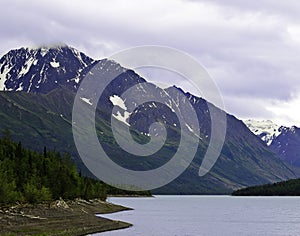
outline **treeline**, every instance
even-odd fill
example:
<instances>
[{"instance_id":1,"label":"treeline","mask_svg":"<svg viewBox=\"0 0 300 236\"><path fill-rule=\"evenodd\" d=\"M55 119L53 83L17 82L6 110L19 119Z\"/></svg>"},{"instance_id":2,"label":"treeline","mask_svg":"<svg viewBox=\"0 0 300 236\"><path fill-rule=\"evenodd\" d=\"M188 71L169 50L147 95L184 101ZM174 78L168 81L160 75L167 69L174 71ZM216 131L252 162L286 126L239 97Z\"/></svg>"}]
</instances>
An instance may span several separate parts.
<instances>
[{"instance_id":1,"label":"treeline","mask_svg":"<svg viewBox=\"0 0 300 236\"><path fill-rule=\"evenodd\" d=\"M0 141L0 203L27 202L34 203L56 199L61 197L67 199L73 199L79 197L86 199L97 198L106 200L106 186L99 181L89 178L80 176L76 167L71 160L69 154L62 155L58 152L52 151L48 151L44 147L44 152L40 153L29 150L23 147L21 143L12 142L8 130L4 136Z\"/></svg>"},{"instance_id":2,"label":"treeline","mask_svg":"<svg viewBox=\"0 0 300 236\"><path fill-rule=\"evenodd\" d=\"M237 190L232 193L233 196L300 196L300 179L292 179L294 180L283 181L285 182L280 182L272 184L269 184L258 186L249 187Z\"/></svg>"},{"instance_id":3,"label":"treeline","mask_svg":"<svg viewBox=\"0 0 300 236\"><path fill-rule=\"evenodd\" d=\"M136 192L129 192L117 189L109 186L100 181L82 176L78 171L75 165L68 154L61 155L58 151L48 151L45 146L43 153L36 152L23 147L21 143L13 142L10 136L9 131L5 131L4 135L0 140L0 204L5 204L17 202L36 203L58 199L60 198L69 199L81 198L86 199L98 198L105 200L108 194L137 194ZM139 194L150 194L145 191Z\"/></svg>"}]
</instances>

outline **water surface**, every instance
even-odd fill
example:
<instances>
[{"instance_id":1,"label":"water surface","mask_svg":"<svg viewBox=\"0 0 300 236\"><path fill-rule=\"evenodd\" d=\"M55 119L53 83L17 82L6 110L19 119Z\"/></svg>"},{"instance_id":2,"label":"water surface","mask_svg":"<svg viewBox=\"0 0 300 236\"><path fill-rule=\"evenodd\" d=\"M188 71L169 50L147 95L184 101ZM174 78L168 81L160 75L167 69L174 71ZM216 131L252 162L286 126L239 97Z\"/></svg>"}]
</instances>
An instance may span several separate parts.
<instances>
[{"instance_id":1,"label":"water surface","mask_svg":"<svg viewBox=\"0 0 300 236\"><path fill-rule=\"evenodd\" d=\"M300 236L300 197L242 197L220 196L156 196L153 198L108 198L110 202L134 208L136 210L103 215L101 215L107 218L129 222L135 225L128 229L95 234L99 236L203 236Z\"/></svg>"}]
</instances>

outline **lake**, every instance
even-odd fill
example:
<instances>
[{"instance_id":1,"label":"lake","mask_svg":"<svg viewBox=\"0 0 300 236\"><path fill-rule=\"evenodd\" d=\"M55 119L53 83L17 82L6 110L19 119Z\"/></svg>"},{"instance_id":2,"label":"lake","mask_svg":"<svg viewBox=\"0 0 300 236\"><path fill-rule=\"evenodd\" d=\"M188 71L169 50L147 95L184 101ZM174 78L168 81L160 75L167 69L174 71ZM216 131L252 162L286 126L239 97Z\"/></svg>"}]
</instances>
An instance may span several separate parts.
<instances>
[{"instance_id":1,"label":"lake","mask_svg":"<svg viewBox=\"0 0 300 236\"><path fill-rule=\"evenodd\" d=\"M102 216L111 219L129 222L135 225L128 229L95 234L99 236L300 236L300 197L242 197L220 196L156 196L153 198L109 198L107 201L133 208L136 210L103 215Z\"/></svg>"}]
</instances>

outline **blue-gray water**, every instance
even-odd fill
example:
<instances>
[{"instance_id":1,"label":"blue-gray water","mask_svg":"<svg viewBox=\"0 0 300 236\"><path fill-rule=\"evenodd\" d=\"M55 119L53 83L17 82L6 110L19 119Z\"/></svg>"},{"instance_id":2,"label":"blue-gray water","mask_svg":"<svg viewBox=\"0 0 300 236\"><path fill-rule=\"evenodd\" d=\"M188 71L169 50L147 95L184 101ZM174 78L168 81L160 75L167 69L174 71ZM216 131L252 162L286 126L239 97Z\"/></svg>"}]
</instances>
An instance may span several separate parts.
<instances>
[{"instance_id":1,"label":"blue-gray water","mask_svg":"<svg viewBox=\"0 0 300 236\"><path fill-rule=\"evenodd\" d=\"M128 229L102 233L94 235L103 236L300 236L300 197L241 197L219 196L157 196L154 198L108 198L110 202L130 207L136 209L133 211L128 211L111 214L101 215L107 218L129 222L135 225Z\"/></svg>"}]
</instances>

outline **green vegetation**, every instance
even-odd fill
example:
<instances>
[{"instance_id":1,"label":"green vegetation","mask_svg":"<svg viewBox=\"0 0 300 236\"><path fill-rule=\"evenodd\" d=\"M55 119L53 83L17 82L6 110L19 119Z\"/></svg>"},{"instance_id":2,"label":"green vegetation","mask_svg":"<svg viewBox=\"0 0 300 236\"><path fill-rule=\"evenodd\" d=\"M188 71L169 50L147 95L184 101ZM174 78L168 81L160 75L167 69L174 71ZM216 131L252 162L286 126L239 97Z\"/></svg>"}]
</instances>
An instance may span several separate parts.
<instances>
[{"instance_id":1,"label":"green vegetation","mask_svg":"<svg viewBox=\"0 0 300 236\"><path fill-rule=\"evenodd\" d=\"M251 133L244 124L231 116L227 116L227 134L225 143L221 154L213 168L208 174L200 178L198 172L209 143L209 138L204 135L209 126L210 115L205 113L200 121L201 138L198 150L192 163L184 173L171 183L161 188L151 191L157 194L229 194L240 186L251 186L277 182L288 179L297 178L300 174L299 170L293 169L284 163L272 152L267 149L260 140ZM0 92L0 117L1 129L9 129L13 140L21 141L23 146L43 153L43 145L46 145L48 150L56 150L62 153L69 153L82 176L94 177L92 173L87 169L78 155L73 139L72 128L72 108L75 94L68 89L60 88L46 94L38 94L19 92ZM126 152L120 148L113 136L110 119L112 114L107 114L105 109L96 110L95 122L98 138L107 155L116 163L124 168L141 171L158 168L171 159L178 147L178 140L175 135L181 134L179 128L171 127L173 133L160 151L148 157L139 158ZM148 138L135 130L131 130L133 139L140 143L146 143ZM125 191L114 189L109 187L106 194L123 195ZM84 119L86 114L82 114Z\"/></svg>"},{"instance_id":2,"label":"green vegetation","mask_svg":"<svg viewBox=\"0 0 300 236\"><path fill-rule=\"evenodd\" d=\"M259 186L255 186L241 189L236 191L231 194L234 196L300 196L300 179L292 179L294 180L283 181L285 182L280 182L272 184L268 184Z\"/></svg>"},{"instance_id":3,"label":"green vegetation","mask_svg":"<svg viewBox=\"0 0 300 236\"><path fill-rule=\"evenodd\" d=\"M6 204L18 202L23 203L36 203L53 200L61 198L68 199L73 199L78 198L89 199L98 198L105 201L107 194L116 195L150 195L150 192L131 192L117 189L109 186L100 181L88 177L82 176L78 171L69 154L62 155L58 152L54 151L47 151L45 146L43 153L32 151L23 147L21 143L13 142L7 130L4 135L0 140L0 178L1 182L0 189L0 204Z\"/></svg>"},{"instance_id":4,"label":"green vegetation","mask_svg":"<svg viewBox=\"0 0 300 236\"><path fill-rule=\"evenodd\" d=\"M67 199L74 199L78 197L85 199L98 198L105 200L107 192L107 186L100 182L90 178L80 176L75 165L68 154L62 155L58 152L52 151L47 151L45 146L43 153L34 152L23 147L21 142L17 143L11 140L9 132L6 131L4 137L0 139L0 178L1 182L0 189L0 203L4 204L17 202L21 202L35 203L57 199L61 197Z\"/></svg>"}]
</instances>

